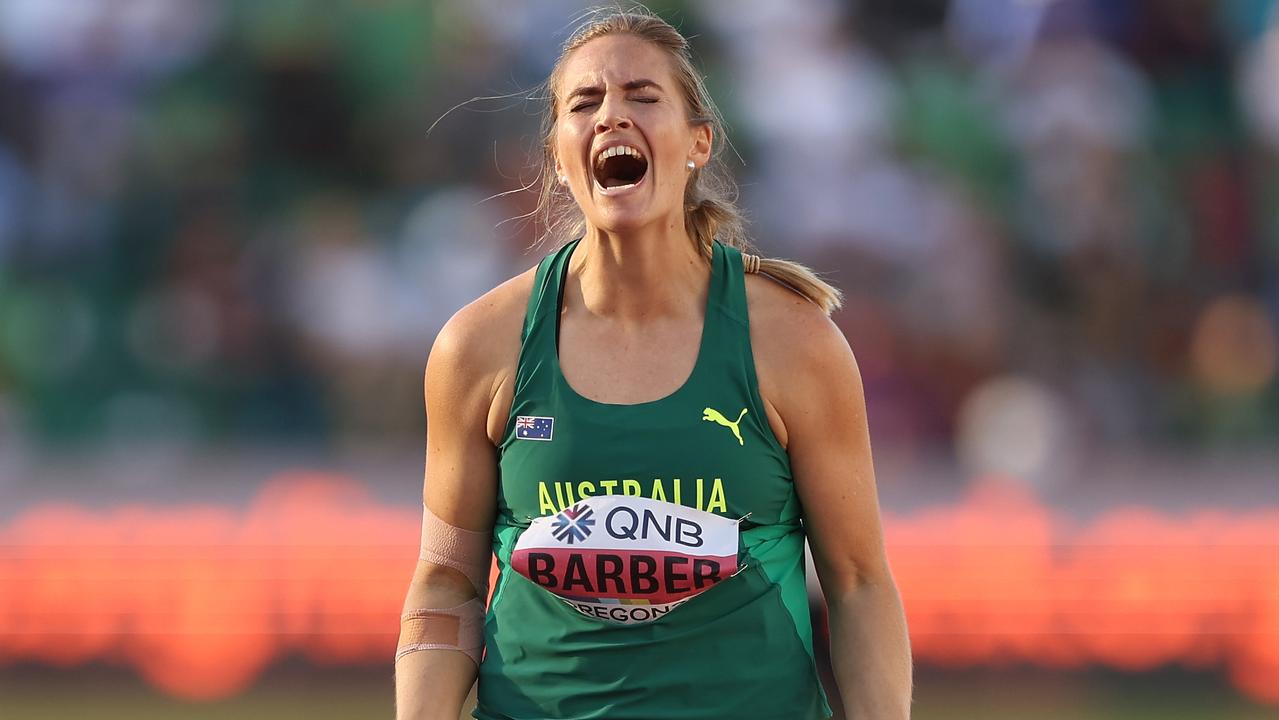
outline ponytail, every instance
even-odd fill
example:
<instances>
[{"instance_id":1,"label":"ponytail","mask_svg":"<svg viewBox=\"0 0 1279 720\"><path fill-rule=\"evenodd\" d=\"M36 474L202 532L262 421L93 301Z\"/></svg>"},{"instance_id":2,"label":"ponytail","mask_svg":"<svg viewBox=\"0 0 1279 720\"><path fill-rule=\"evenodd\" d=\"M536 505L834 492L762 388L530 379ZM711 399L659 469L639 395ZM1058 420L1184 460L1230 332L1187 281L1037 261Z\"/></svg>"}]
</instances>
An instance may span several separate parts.
<instances>
[{"instance_id":1,"label":"ponytail","mask_svg":"<svg viewBox=\"0 0 1279 720\"><path fill-rule=\"evenodd\" d=\"M747 245L744 227L744 221L740 211L731 200L714 199L707 197L698 200L686 206L685 217L685 228L695 244L705 255L709 256L713 240L717 239L726 244L745 250ZM696 187L696 178L690 178L689 183L690 190Z\"/></svg>"},{"instance_id":2,"label":"ponytail","mask_svg":"<svg viewBox=\"0 0 1279 720\"><path fill-rule=\"evenodd\" d=\"M819 277L807 266L793 261L774 258L760 258L758 264L758 272L769 276L787 286L817 305L828 315L841 307L843 298L842 292Z\"/></svg>"}]
</instances>

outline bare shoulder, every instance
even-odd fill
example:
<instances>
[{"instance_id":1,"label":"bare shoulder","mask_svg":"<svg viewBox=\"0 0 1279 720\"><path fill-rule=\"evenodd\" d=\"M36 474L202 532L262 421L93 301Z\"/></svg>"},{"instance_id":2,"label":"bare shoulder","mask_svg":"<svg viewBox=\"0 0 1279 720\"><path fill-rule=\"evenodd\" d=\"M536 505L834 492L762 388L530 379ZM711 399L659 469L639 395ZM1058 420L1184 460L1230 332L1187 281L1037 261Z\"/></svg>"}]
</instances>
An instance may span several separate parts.
<instances>
[{"instance_id":1,"label":"bare shoulder","mask_svg":"<svg viewBox=\"0 0 1279 720\"><path fill-rule=\"evenodd\" d=\"M482 374L500 367L512 348L518 353L519 336L535 272L535 268L509 279L458 310L446 323L437 336L431 352L431 361L438 359L454 364L465 365L469 374Z\"/></svg>"},{"instance_id":2,"label":"bare shoulder","mask_svg":"<svg viewBox=\"0 0 1279 720\"><path fill-rule=\"evenodd\" d=\"M746 276L746 290L753 337L756 329L766 330L769 336L784 334L790 340L805 339L815 342L846 346L841 331L819 306L794 290L766 275L750 274Z\"/></svg>"},{"instance_id":3,"label":"bare shoulder","mask_svg":"<svg viewBox=\"0 0 1279 720\"><path fill-rule=\"evenodd\" d=\"M813 302L781 283L767 276L747 275L746 288L750 318L752 346L758 362L780 364L780 369L792 369L837 361L842 357L851 357L851 350L842 332L826 313Z\"/></svg>"},{"instance_id":4,"label":"bare shoulder","mask_svg":"<svg viewBox=\"0 0 1279 720\"><path fill-rule=\"evenodd\" d=\"M785 424L807 405L813 393L821 393L823 388L847 387L851 381L860 393L860 381L851 349L841 330L820 307L795 291L770 277L752 274L745 277L752 346L761 393L767 404L777 411Z\"/></svg>"},{"instance_id":5,"label":"bare shoulder","mask_svg":"<svg viewBox=\"0 0 1279 720\"><path fill-rule=\"evenodd\" d=\"M502 283L459 310L448 320L435 339L426 368L427 406L433 403L432 395L448 396L447 406L464 412L468 417L485 418L495 415L495 401L513 381L519 353L521 330L536 271L534 267Z\"/></svg>"}]
</instances>

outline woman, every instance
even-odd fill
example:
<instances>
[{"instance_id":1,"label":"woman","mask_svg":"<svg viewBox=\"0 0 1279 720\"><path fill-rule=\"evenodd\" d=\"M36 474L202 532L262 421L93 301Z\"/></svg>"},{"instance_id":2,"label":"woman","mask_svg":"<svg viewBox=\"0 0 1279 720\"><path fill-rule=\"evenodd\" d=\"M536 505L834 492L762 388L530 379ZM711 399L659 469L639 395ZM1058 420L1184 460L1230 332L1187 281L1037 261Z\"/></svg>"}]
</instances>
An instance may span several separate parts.
<instances>
[{"instance_id":1,"label":"woman","mask_svg":"<svg viewBox=\"0 0 1279 720\"><path fill-rule=\"evenodd\" d=\"M823 718L831 715L815 673L804 584L803 541L808 538L830 611L832 661L850 718L908 718L911 668L904 616L884 553L860 379L848 344L828 317L840 296L800 265L745 255L741 219L714 165L723 130L678 31L647 11L610 11L592 18L567 43L548 81L542 208L550 226L579 238L458 312L438 335L426 367L427 443L423 553L409 590L396 665L398 717L455 719L479 670L477 718ZM490 546L500 571L486 615L482 615ZM556 215L557 203L577 213Z\"/></svg>"}]
</instances>

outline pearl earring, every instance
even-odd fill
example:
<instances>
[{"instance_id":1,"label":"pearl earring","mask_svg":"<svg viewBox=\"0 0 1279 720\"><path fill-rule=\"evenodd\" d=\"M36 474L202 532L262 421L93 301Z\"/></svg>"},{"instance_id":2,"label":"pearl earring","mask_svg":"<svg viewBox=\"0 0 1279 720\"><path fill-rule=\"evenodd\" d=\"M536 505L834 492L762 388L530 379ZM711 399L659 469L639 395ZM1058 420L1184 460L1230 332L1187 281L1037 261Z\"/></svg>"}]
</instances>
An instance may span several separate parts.
<instances>
[{"instance_id":1,"label":"pearl earring","mask_svg":"<svg viewBox=\"0 0 1279 720\"><path fill-rule=\"evenodd\" d=\"M566 175L561 175L558 179L559 183L563 186L568 186L568 179Z\"/></svg>"},{"instance_id":2,"label":"pearl earring","mask_svg":"<svg viewBox=\"0 0 1279 720\"><path fill-rule=\"evenodd\" d=\"M690 160L687 162L687 166L689 170L693 170L696 169L696 165L694 161Z\"/></svg>"}]
</instances>

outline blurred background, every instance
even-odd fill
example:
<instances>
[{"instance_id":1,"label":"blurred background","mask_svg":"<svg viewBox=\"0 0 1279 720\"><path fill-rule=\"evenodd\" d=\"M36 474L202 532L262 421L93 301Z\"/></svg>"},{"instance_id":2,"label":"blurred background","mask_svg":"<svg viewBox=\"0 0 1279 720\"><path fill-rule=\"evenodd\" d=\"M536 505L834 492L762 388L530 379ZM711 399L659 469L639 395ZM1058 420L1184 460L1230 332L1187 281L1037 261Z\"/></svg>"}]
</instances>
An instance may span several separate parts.
<instances>
[{"instance_id":1,"label":"blurred background","mask_svg":"<svg viewBox=\"0 0 1279 720\"><path fill-rule=\"evenodd\" d=\"M455 310L550 251L525 217L536 197L516 190L536 177L538 89L585 3L566 0L0 0L0 718L392 717L392 658L401 601L416 557L423 452L422 371L434 334ZM764 253L806 261L847 293L836 319L857 354L865 384L891 560L908 610L918 666L916 718L1279 718L1279 3L1274 0L691 0L650 4L687 35L730 126L729 160Z\"/></svg>"}]
</instances>

